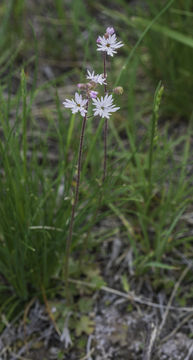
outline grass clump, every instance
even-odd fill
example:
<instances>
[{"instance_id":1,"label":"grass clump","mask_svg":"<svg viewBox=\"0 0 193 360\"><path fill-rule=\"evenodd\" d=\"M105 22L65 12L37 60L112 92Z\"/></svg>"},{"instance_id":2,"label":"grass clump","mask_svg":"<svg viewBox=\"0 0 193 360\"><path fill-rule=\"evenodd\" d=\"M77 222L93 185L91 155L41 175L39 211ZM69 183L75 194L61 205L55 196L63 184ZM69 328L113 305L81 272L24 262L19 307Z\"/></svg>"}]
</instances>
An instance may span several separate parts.
<instances>
[{"instance_id":1,"label":"grass clump","mask_svg":"<svg viewBox=\"0 0 193 360\"><path fill-rule=\"evenodd\" d=\"M0 249L0 270L3 285L0 290L10 296L16 296L23 302L35 295L41 294L41 288L47 289L51 286L53 277L62 270L65 251L66 237L71 209L71 186L73 182L73 175L76 162L76 158L69 160L69 150L76 151L76 143L72 142L75 123L74 115L70 119L65 119L57 95L55 99L55 112L43 110L43 119L34 117L33 105L36 98L42 90L36 86L31 90L27 89L27 78L25 73L22 69L19 87L15 95L10 93L8 101L5 95L6 86L2 84L0 97L1 107L1 123L0 166L1 170L0 189L1 195L0 214L1 218L0 223L1 244ZM80 210L75 223L75 239L72 249L81 248L80 242L77 245L77 239L83 230L80 225L84 221L85 213L89 212L89 201L93 201L92 194L88 201L81 196L80 203ZM42 137L42 125L44 134Z\"/></svg>"},{"instance_id":2,"label":"grass clump","mask_svg":"<svg viewBox=\"0 0 193 360\"><path fill-rule=\"evenodd\" d=\"M29 149L28 135L29 127L29 119L31 119L31 106L26 89L25 73L22 70L21 83L16 96L7 103L2 92L1 94L1 130L3 138L1 142L1 167L2 171L1 182L1 203L0 208L1 220L0 224L1 240L1 246L0 265L5 287L7 284L7 291L11 293L16 293L19 298L26 300L30 297L32 293L39 292L42 285L48 286L50 277L54 272L58 264L58 252L61 252L64 245L62 238L64 237L66 220L68 216L68 210L61 202L61 212L63 208L63 215L58 222L58 216L56 210L56 202L60 200L56 196L61 179L61 173L56 177L50 174L46 173L47 153L47 147L46 142L41 141L41 156L39 152L38 140L32 130L31 134L33 141L30 145L31 149ZM14 121L10 121L10 114L11 110L15 112ZM45 139L49 137L49 128ZM62 230L58 223L62 224Z\"/></svg>"}]
</instances>

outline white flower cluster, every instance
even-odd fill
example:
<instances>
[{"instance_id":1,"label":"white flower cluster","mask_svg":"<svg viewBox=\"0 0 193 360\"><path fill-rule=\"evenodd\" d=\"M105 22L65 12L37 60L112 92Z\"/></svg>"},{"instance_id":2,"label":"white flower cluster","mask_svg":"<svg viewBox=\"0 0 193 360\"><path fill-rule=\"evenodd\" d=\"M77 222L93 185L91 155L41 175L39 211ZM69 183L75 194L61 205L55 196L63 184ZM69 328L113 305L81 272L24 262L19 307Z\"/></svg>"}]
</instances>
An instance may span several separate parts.
<instances>
[{"instance_id":1,"label":"white flower cluster","mask_svg":"<svg viewBox=\"0 0 193 360\"><path fill-rule=\"evenodd\" d=\"M99 115L100 117L109 119L111 113L116 111L120 109L120 107L115 107L114 103L113 105L113 100L112 95L110 95L106 94L105 97L97 97L92 99L92 102L94 106L93 111L94 109L94 116L95 116ZM85 105L87 104L88 100L84 99L81 98L83 97L76 92L75 95L75 101L74 99L70 100L68 99L64 102L63 103L66 108L70 108L73 114L80 112L81 116L85 116L87 112Z\"/></svg>"},{"instance_id":2,"label":"white flower cluster","mask_svg":"<svg viewBox=\"0 0 193 360\"><path fill-rule=\"evenodd\" d=\"M66 99L63 103L64 107L71 109L73 114L80 112L81 116L85 117L87 112L88 105L89 99L92 99L93 108L94 116L100 115L100 117L109 119L111 113L115 112L120 109L113 104L113 96L106 93L105 96L97 97L98 92L94 90L97 84L102 85L107 85L107 76L104 69L105 74L95 74L94 70L91 73L88 69L86 78L91 81L86 84L78 84L78 87L86 92L86 100L80 95L76 92L75 95L75 101L73 98L72 100ZM123 46L122 42L118 41L113 27L108 27L104 36L99 36L97 39L97 50L102 52L113 57L117 53L116 49L117 49Z\"/></svg>"}]
</instances>

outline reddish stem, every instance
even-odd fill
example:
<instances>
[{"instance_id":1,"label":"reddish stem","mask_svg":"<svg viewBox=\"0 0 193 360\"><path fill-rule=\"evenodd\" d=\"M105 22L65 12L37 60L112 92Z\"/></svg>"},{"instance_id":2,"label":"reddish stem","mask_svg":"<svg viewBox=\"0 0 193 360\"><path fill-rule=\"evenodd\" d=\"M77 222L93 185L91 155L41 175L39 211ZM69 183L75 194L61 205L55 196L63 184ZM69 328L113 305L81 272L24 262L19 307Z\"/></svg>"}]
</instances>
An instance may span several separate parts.
<instances>
[{"instance_id":1,"label":"reddish stem","mask_svg":"<svg viewBox=\"0 0 193 360\"><path fill-rule=\"evenodd\" d=\"M107 160L107 141L108 125L108 121L105 117L104 132L104 156L103 171L103 183L105 180L106 176Z\"/></svg>"},{"instance_id":2,"label":"reddish stem","mask_svg":"<svg viewBox=\"0 0 193 360\"><path fill-rule=\"evenodd\" d=\"M66 286L67 294L68 292L68 282L69 264L70 250L72 241L72 237L74 221L76 208L78 202L79 194L80 181L81 169L82 158L83 146L84 137L87 115L85 115L83 119L79 145L78 162L78 169L76 185L74 202L72 206L71 219L70 218L69 233L68 238L66 244L66 250L65 261L64 274ZM88 101L87 104L86 110L88 110Z\"/></svg>"},{"instance_id":3,"label":"reddish stem","mask_svg":"<svg viewBox=\"0 0 193 360\"><path fill-rule=\"evenodd\" d=\"M105 117L104 134L104 155L103 172L103 183L104 183L106 176L107 160L107 141L108 125L108 119L106 118ZM103 60L104 58L104 76L105 80L107 79L106 68L106 51L104 54ZM107 91L107 86L108 85L104 84L104 92L106 95Z\"/></svg>"},{"instance_id":4,"label":"reddish stem","mask_svg":"<svg viewBox=\"0 0 193 360\"><path fill-rule=\"evenodd\" d=\"M106 73L106 51L103 56L104 64L104 73L105 83L107 79L106 78L107 74ZM107 92L107 86L108 85L104 84L104 89L105 95Z\"/></svg>"}]
</instances>

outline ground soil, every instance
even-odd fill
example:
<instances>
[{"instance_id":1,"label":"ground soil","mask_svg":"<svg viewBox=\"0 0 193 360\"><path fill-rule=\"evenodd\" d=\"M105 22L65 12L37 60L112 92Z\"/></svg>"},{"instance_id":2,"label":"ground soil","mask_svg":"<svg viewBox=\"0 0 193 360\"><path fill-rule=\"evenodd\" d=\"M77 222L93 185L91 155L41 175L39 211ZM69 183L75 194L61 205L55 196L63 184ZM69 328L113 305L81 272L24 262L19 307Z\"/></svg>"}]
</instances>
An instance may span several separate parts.
<instances>
[{"instance_id":1,"label":"ground soil","mask_svg":"<svg viewBox=\"0 0 193 360\"><path fill-rule=\"evenodd\" d=\"M81 350L77 345L77 340L73 333L63 332L64 337L58 335L55 327L48 315L45 305L35 300L30 309L24 327L23 314L12 323L8 324L0 336L0 359L7 360L23 359L28 360L56 360L60 359L67 360L109 360L113 359L120 360L193 360L193 307L181 308L175 299L169 304L170 295L166 294L163 288L157 291L153 290L149 278L144 276L139 278L129 274L128 279L132 289L127 293L121 288L121 277L126 269L128 274L129 258L130 253L119 237L115 236L109 244L103 244L99 256L101 270L108 286L94 292L90 295L93 300L93 307L87 314L94 324L93 332L86 336L85 346ZM101 227L109 227L113 222L117 227L117 219L112 219L101 222ZM122 260L122 265L118 265L117 260L125 251L125 256ZM72 345L67 347L69 336L74 339ZM64 328L66 326L64 317Z\"/></svg>"}]
</instances>

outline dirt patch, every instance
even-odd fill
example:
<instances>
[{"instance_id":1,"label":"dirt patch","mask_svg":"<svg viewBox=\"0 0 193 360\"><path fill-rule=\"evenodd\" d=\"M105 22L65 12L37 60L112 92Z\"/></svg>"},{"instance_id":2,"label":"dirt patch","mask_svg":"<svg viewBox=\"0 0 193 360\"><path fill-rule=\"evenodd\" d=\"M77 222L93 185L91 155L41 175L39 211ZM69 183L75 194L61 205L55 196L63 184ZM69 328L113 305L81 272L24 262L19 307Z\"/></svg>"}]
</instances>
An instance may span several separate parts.
<instances>
[{"instance_id":1,"label":"dirt patch","mask_svg":"<svg viewBox=\"0 0 193 360\"><path fill-rule=\"evenodd\" d=\"M33 360L56 360L60 359L69 360L80 360L84 359L93 360L158 360L193 360L193 341L191 338L193 327L193 312L188 314L177 311L173 311L169 313L165 329L158 340L152 341L153 337L158 331L161 320L160 311L163 310L161 305L156 308L140 305L115 295L99 291L94 297L96 298L95 307L93 313L93 317L95 330L88 338L84 351L84 355L74 346L65 348L66 340L61 341L47 315L45 308L37 301L29 313L28 320L24 328L22 319L16 324L8 324L0 337L0 360L14 360L18 359Z\"/></svg>"}]
</instances>

